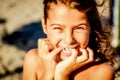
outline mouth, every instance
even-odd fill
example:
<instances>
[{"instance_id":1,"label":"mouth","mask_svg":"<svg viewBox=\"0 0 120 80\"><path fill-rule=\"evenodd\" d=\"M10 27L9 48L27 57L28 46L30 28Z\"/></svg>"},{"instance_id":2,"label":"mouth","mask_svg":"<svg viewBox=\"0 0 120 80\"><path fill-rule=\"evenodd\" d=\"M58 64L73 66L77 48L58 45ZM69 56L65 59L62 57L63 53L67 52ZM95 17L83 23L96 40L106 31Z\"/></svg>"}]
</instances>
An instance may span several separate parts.
<instances>
[{"instance_id":1,"label":"mouth","mask_svg":"<svg viewBox=\"0 0 120 80\"><path fill-rule=\"evenodd\" d=\"M60 56L65 58L71 56L72 54L72 49L76 49L76 51L79 47L79 45L78 44L70 45L63 44L58 46L63 48L64 49L60 52Z\"/></svg>"},{"instance_id":2,"label":"mouth","mask_svg":"<svg viewBox=\"0 0 120 80\"><path fill-rule=\"evenodd\" d=\"M64 47L63 52L67 53L71 52L72 49L70 48L65 48Z\"/></svg>"},{"instance_id":3,"label":"mouth","mask_svg":"<svg viewBox=\"0 0 120 80\"><path fill-rule=\"evenodd\" d=\"M61 56L67 56L68 57L72 55L72 48L64 48L61 52Z\"/></svg>"}]
</instances>

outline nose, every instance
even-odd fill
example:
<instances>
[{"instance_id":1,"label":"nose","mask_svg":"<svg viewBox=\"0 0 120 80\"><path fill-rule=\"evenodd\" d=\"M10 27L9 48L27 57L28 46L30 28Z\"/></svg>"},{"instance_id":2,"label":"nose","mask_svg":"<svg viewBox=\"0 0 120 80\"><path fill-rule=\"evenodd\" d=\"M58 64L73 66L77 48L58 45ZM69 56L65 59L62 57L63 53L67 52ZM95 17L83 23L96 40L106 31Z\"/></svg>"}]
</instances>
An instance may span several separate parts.
<instances>
[{"instance_id":1,"label":"nose","mask_svg":"<svg viewBox=\"0 0 120 80\"><path fill-rule=\"evenodd\" d=\"M68 44L70 45L74 43L75 41L74 36L72 31L68 30L65 32L64 39L64 41Z\"/></svg>"}]
</instances>

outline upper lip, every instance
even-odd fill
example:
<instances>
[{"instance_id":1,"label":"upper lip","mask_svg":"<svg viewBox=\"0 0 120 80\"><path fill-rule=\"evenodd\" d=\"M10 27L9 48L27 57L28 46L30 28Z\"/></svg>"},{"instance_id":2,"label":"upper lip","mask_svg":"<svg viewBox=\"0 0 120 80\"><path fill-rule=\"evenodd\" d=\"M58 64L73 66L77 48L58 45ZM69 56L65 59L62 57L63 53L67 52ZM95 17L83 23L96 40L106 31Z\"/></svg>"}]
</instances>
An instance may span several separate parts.
<instances>
[{"instance_id":1,"label":"upper lip","mask_svg":"<svg viewBox=\"0 0 120 80\"><path fill-rule=\"evenodd\" d=\"M67 48L74 49L78 47L80 45L76 44L75 45L71 45L63 46L60 47Z\"/></svg>"}]
</instances>

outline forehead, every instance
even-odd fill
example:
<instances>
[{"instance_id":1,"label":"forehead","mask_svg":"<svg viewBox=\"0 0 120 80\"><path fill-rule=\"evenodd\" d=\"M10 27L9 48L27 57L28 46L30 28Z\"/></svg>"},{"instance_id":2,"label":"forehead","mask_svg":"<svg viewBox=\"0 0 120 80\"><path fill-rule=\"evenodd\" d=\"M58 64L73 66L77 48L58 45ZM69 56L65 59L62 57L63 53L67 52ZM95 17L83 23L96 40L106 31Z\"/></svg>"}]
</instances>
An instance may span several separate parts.
<instances>
[{"instance_id":1,"label":"forehead","mask_svg":"<svg viewBox=\"0 0 120 80\"><path fill-rule=\"evenodd\" d=\"M72 23L75 22L73 23L82 21L84 22L87 22L87 16L85 12L83 11L79 11L76 9L71 8L67 7L66 6L61 4L62 5L56 5L52 4L48 12L48 19L52 21L60 21L67 22L67 21L71 23L72 21Z\"/></svg>"}]
</instances>

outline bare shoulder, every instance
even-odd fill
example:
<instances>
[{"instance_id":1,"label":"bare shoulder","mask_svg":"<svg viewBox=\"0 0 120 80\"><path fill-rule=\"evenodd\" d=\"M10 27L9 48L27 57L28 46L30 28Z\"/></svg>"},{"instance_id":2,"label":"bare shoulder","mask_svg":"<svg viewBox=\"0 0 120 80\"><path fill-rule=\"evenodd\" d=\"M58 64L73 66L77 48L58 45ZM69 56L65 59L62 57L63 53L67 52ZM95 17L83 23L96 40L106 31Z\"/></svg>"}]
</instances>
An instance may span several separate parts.
<instances>
[{"instance_id":1,"label":"bare shoulder","mask_svg":"<svg viewBox=\"0 0 120 80\"><path fill-rule=\"evenodd\" d=\"M95 77L91 77L91 79L89 80L113 80L114 74L114 72L112 68L109 64L105 62L106 63L102 63L94 66L93 69L94 70L93 73L95 73L90 75L93 76Z\"/></svg>"},{"instance_id":2,"label":"bare shoulder","mask_svg":"<svg viewBox=\"0 0 120 80\"><path fill-rule=\"evenodd\" d=\"M36 60L37 54L37 49L33 49L29 51L28 51L25 56L24 62L28 62L27 63L29 62L34 63L35 58Z\"/></svg>"},{"instance_id":3,"label":"bare shoulder","mask_svg":"<svg viewBox=\"0 0 120 80\"><path fill-rule=\"evenodd\" d=\"M31 50L30 50L26 53L25 58L25 59L28 58L32 58L36 57L36 56L38 53L37 49L33 49Z\"/></svg>"},{"instance_id":4,"label":"bare shoulder","mask_svg":"<svg viewBox=\"0 0 120 80\"><path fill-rule=\"evenodd\" d=\"M38 54L37 49L34 49L29 51L28 50L28 54L27 52L24 59L23 72L23 80L36 80L36 76L38 76L36 74L38 70L42 70L42 68L40 68L41 62L40 58Z\"/></svg>"},{"instance_id":5,"label":"bare shoulder","mask_svg":"<svg viewBox=\"0 0 120 80\"><path fill-rule=\"evenodd\" d=\"M33 49L29 51L28 51L26 55L25 54L24 65L28 65L29 67L29 65L34 66L38 66L36 65L41 61L39 56L38 53L37 49ZM33 65L31 65L31 64L32 64Z\"/></svg>"}]
</instances>

